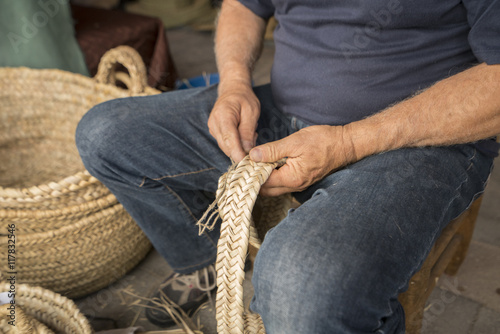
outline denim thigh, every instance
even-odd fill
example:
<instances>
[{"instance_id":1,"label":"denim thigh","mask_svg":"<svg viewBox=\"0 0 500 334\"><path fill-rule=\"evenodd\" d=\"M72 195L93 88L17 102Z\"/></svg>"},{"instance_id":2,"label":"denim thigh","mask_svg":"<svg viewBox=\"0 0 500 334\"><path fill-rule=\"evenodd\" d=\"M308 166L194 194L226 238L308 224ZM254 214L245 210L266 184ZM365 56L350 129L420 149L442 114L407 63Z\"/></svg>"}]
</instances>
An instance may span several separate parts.
<instances>
[{"instance_id":1,"label":"denim thigh","mask_svg":"<svg viewBox=\"0 0 500 334\"><path fill-rule=\"evenodd\" d=\"M410 278L419 269L439 234L448 222L463 212L484 189L492 164L492 159L484 156L471 145L458 145L449 147L407 148L371 156L332 174L303 192L294 195L303 204L289 213L283 221L268 233L256 259L253 279L255 294L251 308L262 315L267 330L269 334L284 333L404 333L404 312L397 299L398 294L406 290Z\"/></svg>"}]
</instances>

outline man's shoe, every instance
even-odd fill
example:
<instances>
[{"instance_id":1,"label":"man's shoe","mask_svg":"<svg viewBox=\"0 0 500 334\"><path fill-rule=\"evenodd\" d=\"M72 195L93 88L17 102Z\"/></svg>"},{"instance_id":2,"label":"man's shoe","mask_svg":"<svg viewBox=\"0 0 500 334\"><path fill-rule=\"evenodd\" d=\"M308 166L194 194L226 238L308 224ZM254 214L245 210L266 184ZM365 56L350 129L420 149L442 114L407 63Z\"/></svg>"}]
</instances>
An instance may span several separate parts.
<instances>
[{"instance_id":1,"label":"man's shoe","mask_svg":"<svg viewBox=\"0 0 500 334\"><path fill-rule=\"evenodd\" d=\"M176 322L172 316L171 313L179 314L177 311L179 306L190 318L200 306L207 301L209 296L216 288L216 273L213 264L207 267L194 272L190 274L182 274L174 273L163 282L156 293L154 294L145 311L147 319L154 325L164 328L176 325Z\"/></svg>"}]
</instances>

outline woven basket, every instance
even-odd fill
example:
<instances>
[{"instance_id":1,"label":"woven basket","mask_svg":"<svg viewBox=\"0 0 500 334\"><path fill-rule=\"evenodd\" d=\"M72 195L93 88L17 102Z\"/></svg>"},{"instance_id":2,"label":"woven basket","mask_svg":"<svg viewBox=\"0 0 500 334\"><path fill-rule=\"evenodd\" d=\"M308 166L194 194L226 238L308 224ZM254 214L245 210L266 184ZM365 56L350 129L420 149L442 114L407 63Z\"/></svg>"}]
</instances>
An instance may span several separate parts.
<instances>
[{"instance_id":1,"label":"woven basket","mask_svg":"<svg viewBox=\"0 0 500 334\"><path fill-rule=\"evenodd\" d=\"M141 58L133 48L122 46L109 51L102 58L97 75L94 79L58 70L37 70L25 68L0 68L0 249L7 250L7 236L9 226L15 226L16 253L15 266L18 282L41 286L73 298L82 296L105 287L122 276L142 259L151 247L146 237L107 188L85 170L76 148L74 137L76 127L83 114L96 104L112 99L135 95L150 95L160 93L146 85L146 70ZM6 261L0 261L1 278L12 270ZM128 76L116 72L117 64L123 64L129 72ZM118 79L128 85L128 90L113 86Z\"/></svg>"},{"instance_id":2,"label":"woven basket","mask_svg":"<svg viewBox=\"0 0 500 334\"><path fill-rule=\"evenodd\" d=\"M243 283L245 274L244 269L249 244L258 249L266 232L286 217L288 209L292 207L292 198L290 194L280 196L272 198L262 198L258 197L261 185L267 180L274 168L278 167L283 162L269 163L255 163L247 156L242 161L220 177L215 201L213 205L209 208L198 224L203 228L212 228L217 216L221 218L221 232L217 247L217 258L216 262L217 280L216 314L217 324L217 333L222 334L265 334L265 328L259 315L245 310L243 303ZM211 213L215 203L217 205L216 211L217 215ZM204 221L209 214L208 221Z\"/></svg>"},{"instance_id":3,"label":"woven basket","mask_svg":"<svg viewBox=\"0 0 500 334\"><path fill-rule=\"evenodd\" d=\"M15 284L15 310L11 312L8 308L10 304L0 306L0 333L19 334L53 334L54 332L66 334L91 334L93 331L86 317L82 315L73 301L49 290L38 287L33 287L23 284ZM0 292L10 291L10 284L0 283ZM14 320L15 327L7 322Z\"/></svg>"}]
</instances>

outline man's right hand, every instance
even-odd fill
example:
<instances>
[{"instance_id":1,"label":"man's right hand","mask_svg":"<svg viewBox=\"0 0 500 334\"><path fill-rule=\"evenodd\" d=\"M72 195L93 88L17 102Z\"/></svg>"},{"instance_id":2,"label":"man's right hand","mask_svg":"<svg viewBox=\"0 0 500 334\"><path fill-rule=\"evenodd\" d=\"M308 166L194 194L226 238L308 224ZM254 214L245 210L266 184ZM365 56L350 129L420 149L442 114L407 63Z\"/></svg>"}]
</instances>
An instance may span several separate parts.
<instances>
[{"instance_id":1,"label":"man's right hand","mask_svg":"<svg viewBox=\"0 0 500 334\"><path fill-rule=\"evenodd\" d=\"M256 129L258 120L260 113L260 103L249 84L243 83L233 83L228 86L226 82L225 88L219 85L219 96L215 104L209 117L208 124L209 130L212 135L217 141L219 146L225 154L235 162L241 161L255 145L257 137Z\"/></svg>"},{"instance_id":2,"label":"man's right hand","mask_svg":"<svg viewBox=\"0 0 500 334\"><path fill-rule=\"evenodd\" d=\"M218 89L219 96L210 115L208 122L210 133L214 136L223 152L235 162L241 161L248 152L255 146L257 122L260 114L260 103L252 90L252 70L255 62L259 57L267 21L257 15L237 0L224 0L222 6L217 25L215 44L216 57L218 70L220 77L220 83Z\"/></svg>"}]
</instances>

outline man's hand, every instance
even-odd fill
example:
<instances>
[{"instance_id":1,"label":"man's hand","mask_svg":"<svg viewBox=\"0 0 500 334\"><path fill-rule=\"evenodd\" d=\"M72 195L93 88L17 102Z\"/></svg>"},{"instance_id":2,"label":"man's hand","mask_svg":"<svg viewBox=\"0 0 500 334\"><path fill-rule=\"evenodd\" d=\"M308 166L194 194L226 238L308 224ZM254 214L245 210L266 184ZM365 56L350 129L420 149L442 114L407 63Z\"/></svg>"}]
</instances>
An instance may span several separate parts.
<instances>
[{"instance_id":1,"label":"man's hand","mask_svg":"<svg viewBox=\"0 0 500 334\"><path fill-rule=\"evenodd\" d=\"M227 89L219 89L219 96L209 117L208 124L209 130L212 135L217 141L219 146L227 156L236 162L241 161L245 156L255 145L257 137L256 129L258 120L260 113L260 104L251 87L245 84L235 84Z\"/></svg>"},{"instance_id":2,"label":"man's hand","mask_svg":"<svg viewBox=\"0 0 500 334\"><path fill-rule=\"evenodd\" d=\"M356 160L356 156L350 136L345 127L320 125L305 128L283 139L256 147L250 151L250 158L255 161L272 162L287 157L286 164L274 171L261 189L261 194L267 196L275 196L286 193L300 191L319 181L332 172Z\"/></svg>"}]
</instances>

